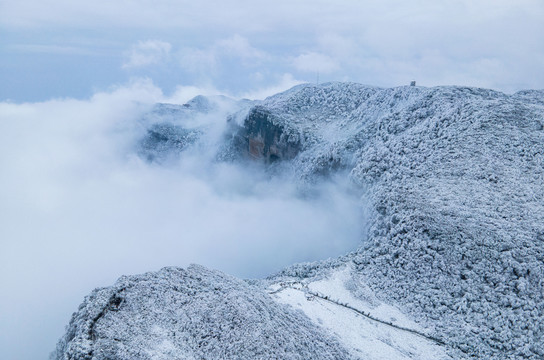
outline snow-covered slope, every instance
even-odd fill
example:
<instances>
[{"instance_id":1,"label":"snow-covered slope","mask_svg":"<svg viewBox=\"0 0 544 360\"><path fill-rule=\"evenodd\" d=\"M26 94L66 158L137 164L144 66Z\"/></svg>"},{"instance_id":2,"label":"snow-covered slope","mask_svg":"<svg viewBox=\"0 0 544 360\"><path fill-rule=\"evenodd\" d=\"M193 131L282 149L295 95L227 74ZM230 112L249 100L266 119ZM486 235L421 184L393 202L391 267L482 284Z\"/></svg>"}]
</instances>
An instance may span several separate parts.
<instances>
[{"instance_id":1,"label":"snow-covered slope","mask_svg":"<svg viewBox=\"0 0 544 360\"><path fill-rule=\"evenodd\" d=\"M505 358L542 358L544 342L544 236L544 91L522 92L511 96L489 90L457 87L376 89L353 84L329 84L318 87L306 86L267 100L274 113L282 114L293 132L320 134L295 161L295 168L304 179L339 165L351 169L351 178L367 190L367 197L372 200L374 214L368 241L355 253L348 257L365 276L365 280L381 297L397 303L435 329L443 341L471 356ZM342 114L328 125L329 113ZM358 102L351 100L358 88ZM337 135L339 129L346 129L343 137Z\"/></svg>"},{"instance_id":2,"label":"snow-covered slope","mask_svg":"<svg viewBox=\"0 0 544 360\"><path fill-rule=\"evenodd\" d=\"M304 131L313 126L322 130L331 126L315 114L329 113L332 106L342 114L337 126L349 129L343 138L323 136L315 147L311 144L295 166L303 177L338 163L352 169L351 178L367 189L368 198L372 200L374 214L368 242L350 258L366 276L366 282L382 296L398 303L433 326L445 342L469 355L503 358L543 357L544 223L544 170L543 91L522 92L511 96L489 90L457 87L380 89L361 87L361 101L355 109L346 106L353 91L344 89L359 85L330 84L318 88L311 86L267 100L275 111L298 119L293 131ZM297 106L310 101L309 107ZM350 147L358 149L354 152L346 151Z\"/></svg>"},{"instance_id":3,"label":"snow-covered slope","mask_svg":"<svg viewBox=\"0 0 544 360\"><path fill-rule=\"evenodd\" d=\"M194 265L186 269L165 268L158 272L121 278L112 287L97 289L88 296L73 317L64 338L60 341L54 358L69 359L123 360L146 359L332 359L350 358L348 354L333 337L319 330L304 316L286 306L275 303L270 296L257 287L219 272Z\"/></svg>"},{"instance_id":4,"label":"snow-covered slope","mask_svg":"<svg viewBox=\"0 0 544 360\"><path fill-rule=\"evenodd\" d=\"M453 359L447 353L443 343L426 334L426 330L409 318L398 309L377 299L372 290L362 282L354 282L361 277L354 271L353 266L345 266L340 269L331 272L325 277L317 280L285 281L273 284L269 291L279 303L284 303L301 310L318 326L322 327L329 333L336 335L340 341L350 352L353 358L371 360L434 359ZM354 289L359 296L354 296Z\"/></svg>"},{"instance_id":5,"label":"snow-covered slope","mask_svg":"<svg viewBox=\"0 0 544 360\"><path fill-rule=\"evenodd\" d=\"M241 286L249 303L257 298L282 326L277 328L278 334L313 333L321 352L337 358L392 358L437 359L444 358L541 359L544 353L544 91L526 91L511 95L484 89L457 87L404 87L385 89L349 83L330 83L319 85L302 85L253 105L241 122L231 121L224 148L243 157L275 164L280 162L292 172L301 184L309 184L340 170L350 171L350 179L364 191L363 198L371 203L371 223L364 241L359 248L340 258L318 263L295 265L264 281ZM120 354L144 346L143 334L151 334L144 322L134 322L128 318L117 318L120 333L125 335L117 348ZM58 357L66 355L66 349L84 344L80 323L94 318L84 310L98 302L92 295L73 319L68 335L61 341ZM193 307L208 306L217 323L201 321L202 332L209 333L224 321L224 312L213 309L221 303L219 298L206 298L199 287L191 296ZM169 292L154 288L158 275L145 275L150 278L140 289L153 295L131 305L160 309ZM198 357L202 350L181 339L174 347ZM251 358L260 358L263 345L259 344L244 353ZM169 332L184 327L186 322L168 323L168 314L163 315ZM93 338L84 343L97 351L106 348ZM290 321L293 313L280 303L302 310L295 322ZM349 303L349 308L330 301L330 298ZM277 358L296 358L297 350L293 352ZM157 341L167 335L156 335Z\"/></svg>"}]
</instances>

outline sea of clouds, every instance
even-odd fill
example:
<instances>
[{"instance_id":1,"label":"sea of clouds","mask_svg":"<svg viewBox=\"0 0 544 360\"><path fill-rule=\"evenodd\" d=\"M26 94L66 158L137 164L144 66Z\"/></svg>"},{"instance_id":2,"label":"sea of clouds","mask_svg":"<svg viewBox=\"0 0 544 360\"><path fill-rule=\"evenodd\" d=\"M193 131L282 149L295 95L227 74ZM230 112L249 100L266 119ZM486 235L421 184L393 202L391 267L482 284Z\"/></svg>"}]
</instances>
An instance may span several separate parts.
<instances>
[{"instance_id":1,"label":"sea of clouds","mask_svg":"<svg viewBox=\"0 0 544 360\"><path fill-rule=\"evenodd\" d=\"M37 103L0 103L0 161L2 165L0 180L1 249L0 254L0 281L3 295L0 299L0 345L6 358L31 359L46 358L83 297L95 287L110 285L121 275L157 270L165 266L186 266L191 263L197 263L245 278L264 277L294 262L311 261L340 255L356 248L361 241L363 214L360 202L347 182L337 179L318 184L309 196L288 174L271 175L259 164L218 162L214 160L215 146L219 146L221 131L225 125L225 114L221 112L204 117L210 131L208 146L195 148L165 163L151 163L138 156L138 145L150 124L142 120L156 102L182 103L206 89L182 88L168 98L149 81L135 81L127 85L96 94L87 100L60 99Z\"/></svg>"}]
</instances>

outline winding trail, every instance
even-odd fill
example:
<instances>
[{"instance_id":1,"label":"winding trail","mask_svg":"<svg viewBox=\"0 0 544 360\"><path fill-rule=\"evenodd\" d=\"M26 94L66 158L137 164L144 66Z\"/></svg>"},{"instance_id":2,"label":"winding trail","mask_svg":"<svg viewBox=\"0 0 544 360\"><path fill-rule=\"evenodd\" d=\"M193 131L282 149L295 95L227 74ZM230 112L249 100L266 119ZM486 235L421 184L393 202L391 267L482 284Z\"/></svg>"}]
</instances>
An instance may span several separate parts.
<instances>
[{"instance_id":1,"label":"winding trail","mask_svg":"<svg viewBox=\"0 0 544 360\"><path fill-rule=\"evenodd\" d=\"M268 292L271 295L276 294L289 288L302 292L306 294L307 300L311 300L312 297L320 299L336 305L341 306L354 312L368 319L399 330L411 333L419 336L431 341L439 345L446 345L443 341L439 339L416 330L400 326L387 321L382 320L351 306L347 303L343 303L338 300L331 299L327 296L311 291L306 285L299 283L280 283L280 288L274 291ZM299 285L300 287L294 286Z\"/></svg>"}]
</instances>

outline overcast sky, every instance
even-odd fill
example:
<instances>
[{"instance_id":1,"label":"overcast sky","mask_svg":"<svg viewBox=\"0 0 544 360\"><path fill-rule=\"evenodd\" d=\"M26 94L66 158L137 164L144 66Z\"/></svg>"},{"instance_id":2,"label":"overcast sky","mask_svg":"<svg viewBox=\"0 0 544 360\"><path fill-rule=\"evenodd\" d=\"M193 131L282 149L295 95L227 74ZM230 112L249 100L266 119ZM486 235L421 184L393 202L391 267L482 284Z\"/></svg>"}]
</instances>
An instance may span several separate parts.
<instances>
[{"instance_id":1,"label":"overcast sky","mask_svg":"<svg viewBox=\"0 0 544 360\"><path fill-rule=\"evenodd\" d=\"M0 99L18 101L46 100L55 97L89 97L96 91L135 77L149 77L168 94L178 85L206 87L236 96L269 94L272 89L289 87L299 81L315 82L319 73L320 81L345 80L380 86L402 86L413 79L426 86L453 84L485 87L511 92L525 88L544 88L544 2L540 0L425 0L413 1L391 0L369 1L278 0L272 1L228 0L224 1L142 0L126 1L0 0L0 80Z\"/></svg>"},{"instance_id":2,"label":"overcast sky","mask_svg":"<svg viewBox=\"0 0 544 360\"><path fill-rule=\"evenodd\" d=\"M236 97L262 98L303 82L351 81L380 86L407 85L412 79L425 86L453 84L486 87L508 92L544 86L544 0L319 1L293 0L182 1L178 0L88 1L62 0L0 0L0 289L0 359L46 359L78 304L94 287L110 285L120 275L156 270L163 266L199 263L242 277L260 277L296 261L313 260L340 255L360 245L365 206L343 184L323 183L316 199L301 198L289 180L263 178L257 170L224 165L212 165L198 153L170 167L154 166L136 157L134 147L145 128L140 116L155 102L183 103L195 95L220 93Z\"/></svg>"}]
</instances>

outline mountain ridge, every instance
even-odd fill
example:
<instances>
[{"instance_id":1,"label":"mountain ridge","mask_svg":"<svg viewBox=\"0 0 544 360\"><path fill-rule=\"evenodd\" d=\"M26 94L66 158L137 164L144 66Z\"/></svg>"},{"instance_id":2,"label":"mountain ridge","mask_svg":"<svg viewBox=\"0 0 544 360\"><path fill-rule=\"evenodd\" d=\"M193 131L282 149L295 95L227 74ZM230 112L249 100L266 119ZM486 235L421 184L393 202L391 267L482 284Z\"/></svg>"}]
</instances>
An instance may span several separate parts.
<instances>
[{"instance_id":1,"label":"mountain ridge","mask_svg":"<svg viewBox=\"0 0 544 360\"><path fill-rule=\"evenodd\" d=\"M252 290L257 297L265 296L264 289L289 280L314 284L335 274L347 265L353 269L342 284L353 284L346 292L360 301L370 296L400 308L444 343L449 356L456 358L538 359L544 355L544 222L544 90L524 91L509 95L491 90L465 87L402 87L386 89L350 83L327 83L318 85L301 85L257 103L245 103L232 112L241 114L227 127L218 159L263 161L273 167L280 163L302 184L309 184L342 170L349 171L349 178L363 190L365 200L371 203L371 219L365 240L357 250L336 259L310 264L294 265L267 279L253 282L262 290ZM345 358L358 358L357 353L340 337L340 344L331 339L331 332L318 323L298 319L306 330L290 328L283 331L313 331L332 345L319 355L303 341L298 344L315 358L326 358L328 353ZM64 336L53 358L89 358L68 355L68 349L81 343L77 337ZM144 141L144 151L182 154L186 147L161 144L158 150ZM70 326L74 331L83 319L75 313ZM182 353L207 357L197 347ZM196 104L206 104L199 111L209 111L210 107L200 97ZM115 357L131 349L115 347ZM263 349L257 346L249 356L257 357ZM101 349L98 343L91 341L90 347ZM295 351L284 358L298 358ZM241 339L240 350L246 348Z\"/></svg>"}]
</instances>

